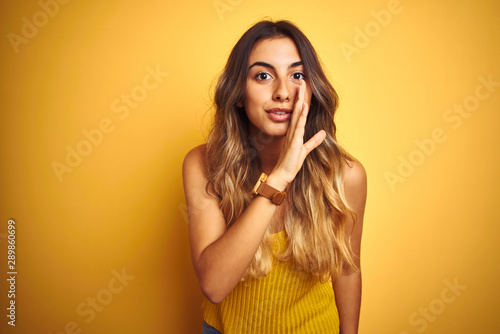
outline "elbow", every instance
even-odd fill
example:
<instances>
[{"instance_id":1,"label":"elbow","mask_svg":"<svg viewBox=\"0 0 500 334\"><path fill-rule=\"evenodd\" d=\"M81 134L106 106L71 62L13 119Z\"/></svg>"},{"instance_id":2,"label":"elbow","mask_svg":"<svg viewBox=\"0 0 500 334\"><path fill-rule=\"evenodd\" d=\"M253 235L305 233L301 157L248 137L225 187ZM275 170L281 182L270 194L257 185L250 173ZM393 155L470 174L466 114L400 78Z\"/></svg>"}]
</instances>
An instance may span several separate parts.
<instances>
[{"instance_id":1,"label":"elbow","mask_svg":"<svg viewBox=\"0 0 500 334\"><path fill-rule=\"evenodd\" d=\"M213 294L215 295L210 295L204 292L205 297L212 303L214 304L218 304L222 302L223 301L225 297L223 297Z\"/></svg>"},{"instance_id":2,"label":"elbow","mask_svg":"<svg viewBox=\"0 0 500 334\"><path fill-rule=\"evenodd\" d=\"M221 288L216 285L212 284L208 284L204 282L200 282L200 287L203 294L210 302L214 304L218 304L220 303L227 297L228 293L224 293Z\"/></svg>"},{"instance_id":3,"label":"elbow","mask_svg":"<svg viewBox=\"0 0 500 334\"><path fill-rule=\"evenodd\" d=\"M214 304L217 304L223 301L230 293L234 288L238 282L232 282L228 276L230 276L226 273L221 273L221 270L212 268L206 265L201 265L198 261L195 265L195 270L197 275L200 288L203 294L208 300Z\"/></svg>"},{"instance_id":4,"label":"elbow","mask_svg":"<svg viewBox=\"0 0 500 334\"><path fill-rule=\"evenodd\" d=\"M229 294L234 288L234 286L230 286L230 283L225 280L224 278L219 275L213 275L206 273L203 275L198 275L199 283L202 292L205 297L212 303L217 304L223 301Z\"/></svg>"}]
</instances>

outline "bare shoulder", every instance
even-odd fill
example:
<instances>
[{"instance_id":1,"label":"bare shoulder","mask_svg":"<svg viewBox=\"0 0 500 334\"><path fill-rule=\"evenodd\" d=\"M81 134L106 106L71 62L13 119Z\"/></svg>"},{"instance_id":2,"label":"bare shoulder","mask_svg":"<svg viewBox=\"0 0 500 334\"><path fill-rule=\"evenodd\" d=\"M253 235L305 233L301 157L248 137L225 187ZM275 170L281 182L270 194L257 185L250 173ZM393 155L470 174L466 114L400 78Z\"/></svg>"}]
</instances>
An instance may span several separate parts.
<instances>
[{"instance_id":1,"label":"bare shoulder","mask_svg":"<svg viewBox=\"0 0 500 334\"><path fill-rule=\"evenodd\" d=\"M362 164L358 160L354 159L353 161L349 161L345 166L344 171L344 187L346 194L346 196L351 205L358 207L364 207L366 201L367 187L367 176L366 171Z\"/></svg>"},{"instance_id":2,"label":"bare shoulder","mask_svg":"<svg viewBox=\"0 0 500 334\"><path fill-rule=\"evenodd\" d=\"M205 144L192 148L186 155L183 162L182 171L184 190L188 204L194 204L200 196L203 196L207 182L204 164L205 154Z\"/></svg>"},{"instance_id":3,"label":"bare shoulder","mask_svg":"<svg viewBox=\"0 0 500 334\"><path fill-rule=\"evenodd\" d=\"M349 162L345 164L344 173L344 181L346 187L359 187L364 185L366 187L367 180L367 176L366 171L362 164L358 160L354 159L355 160Z\"/></svg>"},{"instance_id":4,"label":"bare shoulder","mask_svg":"<svg viewBox=\"0 0 500 334\"><path fill-rule=\"evenodd\" d=\"M201 171L203 170L205 152L206 144L201 145L197 146L190 150L186 155L184 159L183 166L183 175L187 172L192 172L196 170Z\"/></svg>"}]
</instances>

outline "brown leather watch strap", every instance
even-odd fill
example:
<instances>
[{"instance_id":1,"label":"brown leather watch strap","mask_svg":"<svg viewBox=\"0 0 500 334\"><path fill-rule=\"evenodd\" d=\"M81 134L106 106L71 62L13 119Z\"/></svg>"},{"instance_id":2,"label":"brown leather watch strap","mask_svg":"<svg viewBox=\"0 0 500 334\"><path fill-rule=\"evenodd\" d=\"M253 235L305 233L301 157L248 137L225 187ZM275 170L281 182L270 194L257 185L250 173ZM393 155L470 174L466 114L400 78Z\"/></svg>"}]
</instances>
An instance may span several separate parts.
<instances>
[{"instance_id":1,"label":"brown leather watch strap","mask_svg":"<svg viewBox=\"0 0 500 334\"><path fill-rule=\"evenodd\" d=\"M278 190L271 186L266 184L267 176L265 173L262 173L259 179L251 192L251 196L254 197L260 195L264 197L270 199L273 204L280 205L286 196L286 192Z\"/></svg>"},{"instance_id":2,"label":"brown leather watch strap","mask_svg":"<svg viewBox=\"0 0 500 334\"><path fill-rule=\"evenodd\" d=\"M258 188L256 192L266 198L270 199L272 203L277 204L275 205L280 205L286 196L286 192L282 191L280 191L269 185L264 182L262 182Z\"/></svg>"}]
</instances>

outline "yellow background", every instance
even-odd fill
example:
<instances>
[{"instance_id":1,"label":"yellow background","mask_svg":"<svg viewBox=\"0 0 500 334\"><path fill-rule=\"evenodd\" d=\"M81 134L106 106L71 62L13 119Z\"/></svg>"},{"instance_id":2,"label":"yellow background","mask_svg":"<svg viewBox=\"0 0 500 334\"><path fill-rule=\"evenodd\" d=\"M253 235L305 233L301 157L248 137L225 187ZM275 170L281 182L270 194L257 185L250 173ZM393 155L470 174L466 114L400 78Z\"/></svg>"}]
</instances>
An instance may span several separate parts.
<instances>
[{"instance_id":1,"label":"yellow background","mask_svg":"<svg viewBox=\"0 0 500 334\"><path fill-rule=\"evenodd\" d=\"M83 333L199 333L201 327L200 294L190 261L181 172L182 159L189 149L204 142L213 83L238 37L259 18L290 19L301 27L316 48L341 99L338 121L340 142L366 166L370 181L363 241L363 298L360 333L499 333L500 268L498 264L500 161L499 157L500 91L498 84L460 124L444 120L448 109L472 100L480 77L500 82L500 2L493 0L401 1L385 26L376 23L374 14L392 7L389 1L370 0L352 2L319 0L299 1L228 0L212 1L73 1L60 5L57 13L44 22L40 2L6 0L0 4L1 196L0 246L1 250L0 332L5 333L61 333L73 321ZM65 164L67 146L75 149L85 138L81 131L96 129L105 118L115 126L71 172L63 173L61 183L52 166L54 161ZM16 328L7 326L6 244L7 220L16 220L17 236ZM110 105L142 84L148 68L169 73L123 120ZM107 302L91 321L77 312L78 305L98 296ZM23 17L32 22L34 15L40 26L33 37L14 47L8 36L22 36ZM446 139L423 156L415 141L428 139L437 127ZM420 164L391 186L386 173L398 174L400 156ZM109 283L117 290L120 284L114 281L114 270L133 277L119 292L110 294ZM360 42L359 30L370 29L369 41ZM455 294L446 288L456 280L463 287ZM357 47L357 53L346 55L340 46Z\"/></svg>"}]
</instances>

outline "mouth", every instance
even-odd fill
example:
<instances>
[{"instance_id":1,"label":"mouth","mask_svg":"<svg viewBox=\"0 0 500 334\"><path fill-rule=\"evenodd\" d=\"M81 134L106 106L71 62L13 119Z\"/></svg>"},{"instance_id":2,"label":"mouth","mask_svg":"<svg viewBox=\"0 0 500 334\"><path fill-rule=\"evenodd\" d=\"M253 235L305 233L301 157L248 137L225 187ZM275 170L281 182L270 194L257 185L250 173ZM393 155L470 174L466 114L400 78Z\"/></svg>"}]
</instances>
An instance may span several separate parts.
<instances>
[{"instance_id":1,"label":"mouth","mask_svg":"<svg viewBox=\"0 0 500 334\"><path fill-rule=\"evenodd\" d=\"M267 113L269 118L273 121L278 123L285 122L289 120L290 120L292 114L292 110L287 108L273 108L266 110Z\"/></svg>"},{"instance_id":2,"label":"mouth","mask_svg":"<svg viewBox=\"0 0 500 334\"><path fill-rule=\"evenodd\" d=\"M266 113L278 115L282 115L291 114L292 112L292 110L287 108L272 108L266 111L268 112Z\"/></svg>"}]
</instances>

